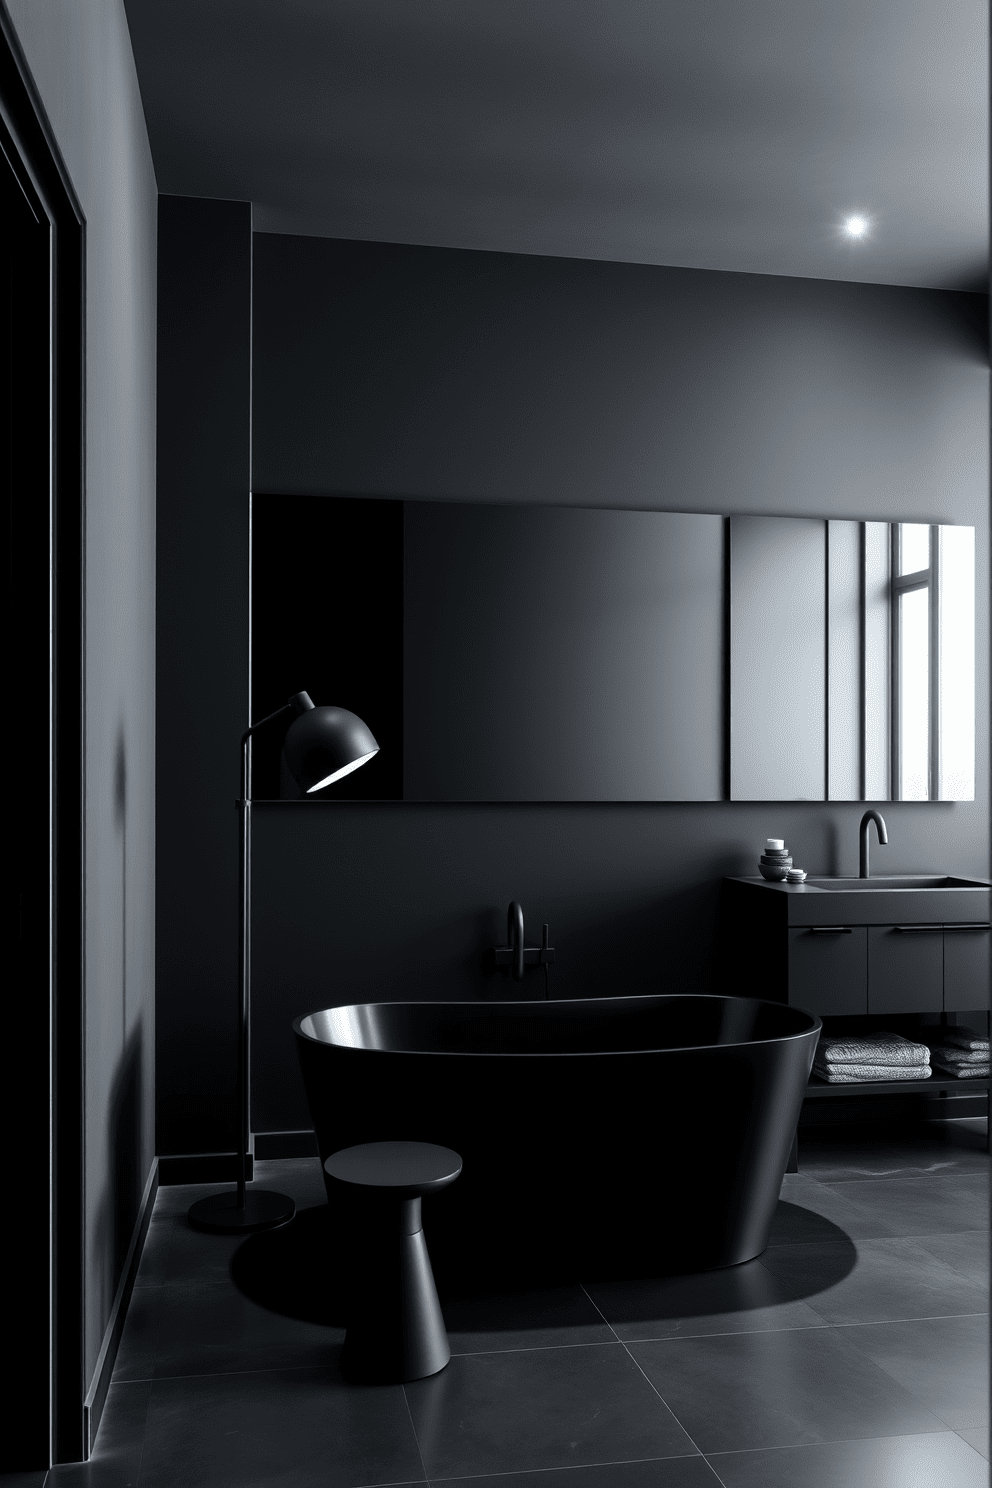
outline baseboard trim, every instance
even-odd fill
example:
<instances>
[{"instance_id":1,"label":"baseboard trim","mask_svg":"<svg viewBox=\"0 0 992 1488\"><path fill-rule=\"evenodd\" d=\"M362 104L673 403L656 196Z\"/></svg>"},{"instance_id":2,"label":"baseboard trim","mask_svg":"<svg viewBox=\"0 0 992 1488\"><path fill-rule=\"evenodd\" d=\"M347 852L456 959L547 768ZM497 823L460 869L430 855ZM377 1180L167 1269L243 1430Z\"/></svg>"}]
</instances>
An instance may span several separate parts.
<instances>
[{"instance_id":1,"label":"baseboard trim","mask_svg":"<svg viewBox=\"0 0 992 1488\"><path fill-rule=\"evenodd\" d=\"M210 1183L228 1183L237 1181L236 1154L215 1152L163 1155L159 1156L159 1185L164 1186ZM311 1129L253 1133L252 1142L254 1153L248 1157L247 1177L253 1179L253 1159L264 1160L317 1156L318 1150L315 1134Z\"/></svg>"},{"instance_id":2,"label":"baseboard trim","mask_svg":"<svg viewBox=\"0 0 992 1488\"><path fill-rule=\"evenodd\" d=\"M233 1183L238 1181L237 1164L237 1154L229 1152L159 1155L159 1186L171 1186L216 1183ZM246 1175L249 1182L253 1177L253 1157L248 1154Z\"/></svg>"},{"instance_id":3,"label":"baseboard trim","mask_svg":"<svg viewBox=\"0 0 992 1488\"><path fill-rule=\"evenodd\" d=\"M318 1145L313 1129L254 1133L254 1147L255 1157L260 1160L318 1156Z\"/></svg>"},{"instance_id":4,"label":"baseboard trim","mask_svg":"<svg viewBox=\"0 0 992 1488\"><path fill-rule=\"evenodd\" d=\"M130 1301L159 1185L159 1158L153 1158L124 1264L90 1385L83 1403L84 1427L84 1448L87 1461L91 1455L99 1429Z\"/></svg>"}]
</instances>

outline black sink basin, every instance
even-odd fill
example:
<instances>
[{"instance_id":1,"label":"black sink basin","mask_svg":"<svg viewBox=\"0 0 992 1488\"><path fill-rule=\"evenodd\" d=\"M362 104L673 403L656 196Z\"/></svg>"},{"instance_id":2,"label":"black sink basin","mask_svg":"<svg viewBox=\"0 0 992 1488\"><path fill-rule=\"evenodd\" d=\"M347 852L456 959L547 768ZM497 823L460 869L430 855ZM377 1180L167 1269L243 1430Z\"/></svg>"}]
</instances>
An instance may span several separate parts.
<instances>
[{"instance_id":1,"label":"black sink basin","mask_svg":"<svg viewBox=\"0 0 992 1488\"><path fill-rule=\"evenodd\" d=\"M907 890L944 890L968 888L987 888L987 883L946 875L912 875L880 876L869 878L808 878L805 883L819 889L834 892L894 891Z\"/></svg>"}]
</instances>

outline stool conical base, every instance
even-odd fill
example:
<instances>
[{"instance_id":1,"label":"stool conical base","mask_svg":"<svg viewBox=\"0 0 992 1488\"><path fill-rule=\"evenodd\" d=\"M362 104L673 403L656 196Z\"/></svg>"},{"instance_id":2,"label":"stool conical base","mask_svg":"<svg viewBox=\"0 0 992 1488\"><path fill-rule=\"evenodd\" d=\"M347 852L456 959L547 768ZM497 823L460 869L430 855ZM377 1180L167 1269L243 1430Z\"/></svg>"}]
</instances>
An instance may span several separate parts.
<instances>
[{"instance_id":1,"label":"stool conical base","mask_svg":"<svg viewBox=\"0 0 992 1488\"><path fill-rule=\"evenodd\" d=\"M413 1233L397 1235L384 1254L376 1256L360 1288L353 1316L349 1321L341 1357L341 1370L346 1379L355 1383L411 1382L442 1371L450 1359L450 1349L422 1228ZM419 1208L419 1199L412 1201Z\"/></svg>"},{"instance_id":2,"label":"stool conical base","mask_svg":"<svg viewBox=\"0 0 992 1488\"><path fill-rule=\"evenodd\" d=\"M288 1223L295 1216L295 1203L292 1198L279 1193L262 1189L246 1189L244 1207L239 1209L237 1188L198 1201L192 1205L188 1212L189 1223L195 1228L212 1233L233 1234L246 1234L277 1228Z\"/></svg>"}]
</instances>

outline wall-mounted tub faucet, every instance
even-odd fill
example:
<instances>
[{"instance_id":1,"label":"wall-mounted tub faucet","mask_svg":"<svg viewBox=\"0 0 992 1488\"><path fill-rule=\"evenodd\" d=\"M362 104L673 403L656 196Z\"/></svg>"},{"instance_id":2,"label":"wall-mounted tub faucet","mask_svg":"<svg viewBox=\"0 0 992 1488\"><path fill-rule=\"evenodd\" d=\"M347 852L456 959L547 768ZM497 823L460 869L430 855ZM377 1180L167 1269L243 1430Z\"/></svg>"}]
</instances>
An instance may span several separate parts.
<instances>
[{"instance_id":1,"label":"wall-mounted tub faucet","mask_svg":"<svg viewBox=\"0 0 992 1488\"><path fill-rule=\"evenodd\" d=\"M887 845L887 833L884 821L880 813L874 809L869 809L863 815L860 826L859 841L859 877L866 880L869 876L869 827L872 822L876 824L879 845Z\"/></svg>"},{"instance_id":2,"label":"wall-mounted tub faucet","mask_svg":"<svg viewBox=\"0 0 992 1488\"><path fill-rule=\"evenodd\" d=\"M534 965L543 966L545 970L545 999L550 995L550 977L549 968L555 958L555 950L549 943L549 925L544 923L541 947L529 947L525 946L524 917L522 907L518 901L511 901L507 914L507 946L494 948L496 967L509 967L514 980L522 982L526 966Z\"/></svg>"}]
</instances>

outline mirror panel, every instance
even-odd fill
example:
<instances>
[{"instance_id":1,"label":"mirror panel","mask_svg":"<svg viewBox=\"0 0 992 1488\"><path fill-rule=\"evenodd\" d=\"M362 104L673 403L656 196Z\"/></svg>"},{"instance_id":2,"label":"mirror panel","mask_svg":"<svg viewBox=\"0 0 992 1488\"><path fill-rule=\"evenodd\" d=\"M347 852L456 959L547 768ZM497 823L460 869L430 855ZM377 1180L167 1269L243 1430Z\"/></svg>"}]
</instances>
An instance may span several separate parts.
<instances>
[{"instance_id":1,"label":"mirror panel","mask_svg":"<svg viewBox=\"0 0 992 1488\"><path fill-rule=\"evenodd\" d=\"M861 663L861 524L849 521L828 521L826 525L827 563L827 722L827 799L834 801L861 800L861 730L862 708Z\"/></svg>"},{"instance_id":2,"label":"mirror panel","mask_svg":"<svg viewBox=\"0 0 992 1488\"><path fill-rule=\"evenodd\" d=\"M940 617L937 692L939 707L938 800L974 800L975 788L975 560L973 527L940 527L939 582Z\"/></svg>"},{"instance_id":3,"label":"mirror panel","mask_svg":"<svg viewBox=\"0 0 992 1488\"><path fill-rule=\"evenodd\" d=\"M737 516L730 519L730 793L733 800L823 800L825 789L826 751L826 622L825 583L826 523L816 520Z\"/></svg>"},{"instance_id":4,"label":"mirror panel","mask_svg":"<svg viewBox=\"0 0 992 1488\"><path fill-rule=\"evenodd\" d=\"M364 717L381 745L379 757L322 793L328 798L440 801L553 801L718 800L725 796L725 523L718 516L573 508L254 495L253 500L253 711L256 717L278 707L288 693L305 687L316 702L336 701ZM279 761L280 734L252 740L254 796L297 795Z\"/></svg>"},{"instance_id":5,"label":"mirror panel","mask_svg":"<svg viewBox=\"0 0 992 1488\"><path fill-rule=\"evenodd\" d=\"M722 798L723 591L723 521L713 516L595 509L409 502L404 517L404 798L416 800L561 801L710 800Z\"/></svg>"},{"instance_id":6,"label":"mirror panel","mask_svg":"<svg viewBox=\"0 0 992 1488\"><path fill-rule=\"evenodd\" d=\"M730 520L731 742L731 795L733 799L974 800L974 529L934 525L737 517Z\"/></svg>"},{"instance_id":7,"label":"mirror panel","mask_svg":"<svg viewBox=\"0 0 992 1488\"><path fill-rule=\"evenodd\" d=\"M377 757L321 794L340 800L403 799L403 503L399 501L254 494L252 502L251 717L259 720L280 707L293 692L307 690L316 703L336 702L351 709L367 722L381 748ZM251 740L251 786L254 799L295 798L298 788L280 768L284 723L262 728Z\"/></svg>"},{"instance_id":8,"label":"mirror panel","mask_svg":"<svg viewBox=\"0 0 992 1488\"><path fill-rule=\"evenodd\" d=\"M863 524L863 607L864 654L863 695L864 725L862 797L867 800L887 800L891 798L890 772L891 758L891 697L890 674L891 642L890 609L891 605L890 578L891 530L889 523L867 522Z\"/></svg>"}]
</instances>

